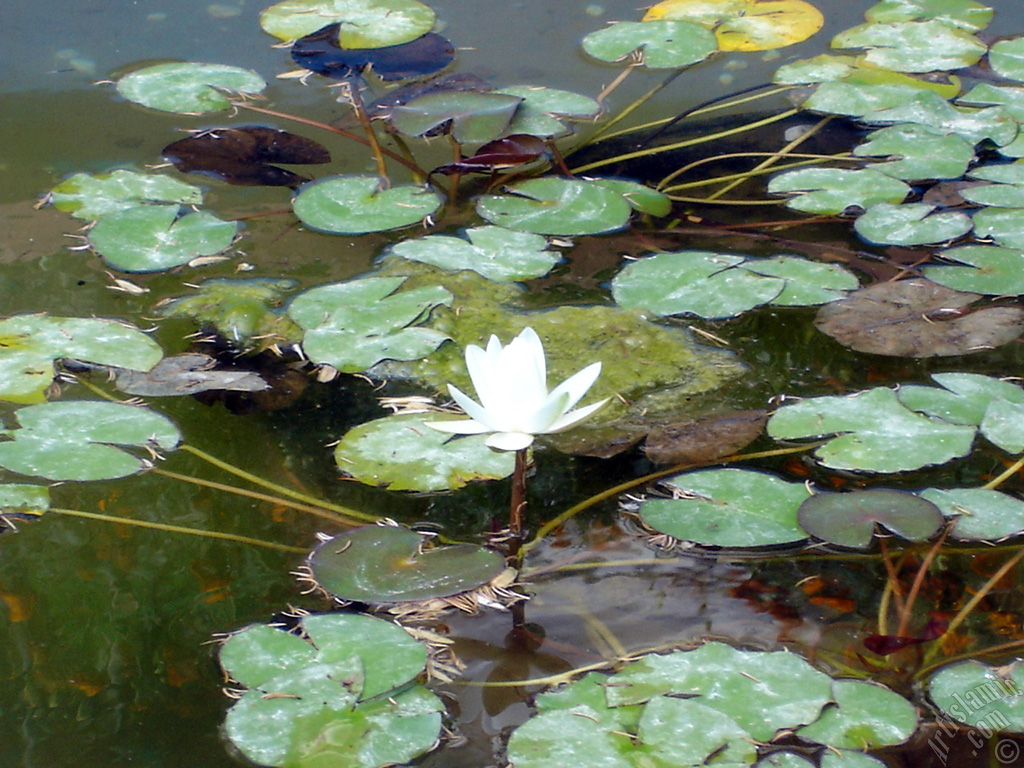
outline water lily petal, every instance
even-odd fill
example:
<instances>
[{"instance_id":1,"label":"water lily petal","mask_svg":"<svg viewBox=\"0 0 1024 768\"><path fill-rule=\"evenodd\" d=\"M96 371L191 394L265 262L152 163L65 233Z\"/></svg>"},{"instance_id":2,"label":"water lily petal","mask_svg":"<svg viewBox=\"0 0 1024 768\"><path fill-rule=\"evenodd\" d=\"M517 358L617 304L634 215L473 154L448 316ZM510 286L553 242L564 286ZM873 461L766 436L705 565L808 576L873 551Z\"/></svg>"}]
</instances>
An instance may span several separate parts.
<instances>
[{"instance_id":1,"label":"water lily petal","mask_svg":"<svg viewBox=\"0 0 1024 768\"><path fill-rule=\"evenodd\" d=\"M501 429L501 425L495 421L494 415L453 385L449 384L448 389L450 394L457 404L475 421L485 426L486 430L495 431Z\"/></svg>"},{"instance_id":2,"label":"water lily petal","mask_svg":"<svg viewBox=\"0 0 1024 768\"><path fill-rule=\"evenodd\" d=\"M590 388L599 376L602 366L598 361L586 367L570 377L556 387L548 397L554 397L563 393L568 393L569 397L565 409L572 408Z\"/></svg>"},{"instance_id":3,"label":"water lily petal","mask_svg":"<svg viewBox=\"0 0 1024 768\"><path fill-rule=\"evenodd\" d=\"M428 421L422 422L427 426L441 432L456 434L481 434L492 431L489 427L473 419L463 419L461 420L439 421Z\"/></svg>"},{"instance_id":4,"label":"water lily petal","mask_svg":"<svg viewBox=\"0 0 1024 768\"><path fill-rule=\"evenodd\" d=\"M566 413L553 424L545 432L550 434L560 432L570 428L587 417L608 402L609 398L607 398L598 402Z\"/></svg>"},{"instance_id":5,"label":"water lily petal","mask_svg":"<svg viewBox=\"0 0 1024 768\"><path fill-rule=\"evenodd\" d=\"M496 432L486 440L486 444L490 447L498 450L509 451L516 451L524 449L530 446L534 440L534 435L520 432Z\"/></svg>"},{"instance_id":6,"label":"water lily petal","mask_svg":"<svg viewBox=\"0 0 1024 768\"><path fill-rule=\"evenodd\" d=\"M496 336L492 336L486 351L475 345L468 345L465 351L466 365L475 390L484 408L488 407L493 389L492 383L497 372L496 361L498 356L491 353L492 346L496 343L500 346Z\"/></svg>"},{"instance_id":7,"label":"water lily petal","mask_svg":"<svg viewBox=\"0 0 1024 768\"><path fill-rule=\"evenodd\" d=\"M533 409L523 417L522 424L518 425L521 430L535 435L547 433L553 424L557 422L565 413L569 409L568 394L563 392L559 395L549 396L541 407Z\"/></svg>"}]
</instances>

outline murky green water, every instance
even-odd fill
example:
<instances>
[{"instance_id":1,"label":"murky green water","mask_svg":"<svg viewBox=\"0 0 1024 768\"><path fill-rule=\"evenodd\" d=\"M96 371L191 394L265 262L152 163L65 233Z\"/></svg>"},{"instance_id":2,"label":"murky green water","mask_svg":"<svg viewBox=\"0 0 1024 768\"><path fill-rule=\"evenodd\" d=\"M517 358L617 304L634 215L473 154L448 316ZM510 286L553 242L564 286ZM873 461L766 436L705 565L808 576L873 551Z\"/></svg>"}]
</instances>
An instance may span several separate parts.
<instances>
[{"instance_id":1,"label":"murky green water","mask_svg":"<svg viewBox=\"0 0 1024 768\"><path fill-rule=\"evenodd\" d=\"M215 634L265 620L292 605L315 609L323 604L300 594L290 573L301 556L225 542L118 526L52 514L0 540L0 765L21 768L211 768L236 765L218 732L227 705L210 641ZM4 54L0 67L0 314L49 311L74 316L144 317L150 300L111 291L98 258L65 248L79 223L52 210L34 211L35 200L68 173L152 163L178 130L205 122L158 115L120 101L92 81L139 60L177 58L238 64L271 75L290 66L255 24L261 3L59 1L33 3L0 0ZM537 654L505 646L508 617L492 613L451 621L471 678L508 679L556 672L595 660L604 652L714 636L765 647L783 640L809 646L850 628L828 626L812 608L799 618L782 615L749 594L750 567L686 559L665 565L537 576L527 618L543 626L549 639ZM179 424L190 443L259 475L378 514L415 522L437 512L426 499L400 499L338 481L326 445L354 420L355 397L318 388L290 411L245 418L189 400L160 401L157 406ZM460 68L500 84L531 82L595 94L618 71L584 60L577 41L604 21L634 17L634 2L436 0L432 3L459 52ZM61 506L244 535L308 547L322 520L150 474L121 481L60 489ZM714 96L759 83L780 61L818 53L830 34L859 22L868 0L821 2L829 24L817 38L773 56L735 56L694 70L653 101L649 112L674 113ZM924 374L928 366L899 360L868 371L844 358L816 359L813 374L804 358L780 362L792 336L763 317L736 331L737 345L774 391L835 376L856 389L875 375L885 381ZM273 244L251 255L262 275L285 272L309 285L367 270L382 240L367 237L356 243L294 230L277 222ZM529 710L520 692L474 690L459 691L459 718L469 745L427 758L430 765L482 766L491 764L490 736L521 722ZM575 557L648 557L650 551L622 539L607 507L594 519L573 526L530 559L534 569ZM570 504L638 471L627 459L551 470L558 487L533 499L531 517L542 522ZM317 89L273 85L277 105L323 118L332 115ZM209 202L222 211L285 200L281 192L215 188ZM477 491L475 509L458 512L462 529L477 528L504 504L504 488ZM996 33L1024 31L1024 7L1016 0L997 0ZM230 478L179 452L161 467L214 480ZM1019 366L1019 353L1010 349L988 358L981 367L993 373ZM144 279L157 293L177 291L187 275L158 275ZM156 336L167 350L180 350L183 324L166 324ZM626 90L635 96L655 81L640 76Z\"/></svg>"}]
</instances>

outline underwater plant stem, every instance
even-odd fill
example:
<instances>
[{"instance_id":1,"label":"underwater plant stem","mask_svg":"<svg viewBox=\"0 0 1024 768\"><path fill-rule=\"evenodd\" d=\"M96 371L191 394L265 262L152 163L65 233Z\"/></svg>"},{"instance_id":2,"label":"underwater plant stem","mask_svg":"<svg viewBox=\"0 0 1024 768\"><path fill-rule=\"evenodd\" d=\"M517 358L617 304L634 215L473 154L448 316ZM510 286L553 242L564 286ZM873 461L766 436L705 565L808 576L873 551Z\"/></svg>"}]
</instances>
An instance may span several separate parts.
<instances>
[{"instance_id":1,"label":"underwater plant stem","mask_svg":"<svg viewBox=\"0 0 1024 768\"><path fill-rule=\"evenodd\" d=\"M376 162L378 175L387 179L387 169L382 150L370 120L366 112L361 95L358 88L351 78L344 82L345 87L341 99L347 100L351 105L364 131L369 146Z\"/></svg>"},{"instance_id":2,"label":"underwater plant stem","mask_svg":"<svg viewBox=\"0 0 1024 768\"><path fill-rule=\"evenodd\" d=\"M332 125L290 114L260 107L241 102L232 102L235 107L289 120L319 128L326 131L335 133L367 146L371 146L370 141L362 136ZM402 156L383 147L379 147L381 153L406 167L420 178L425 178L427 174L417 164Z\"/></svg>"},{"instance_id":3,"label":"underwater plant stem","mask_svg":"<svg viewBox=\"0 0 1024 768\"><path fill-rule=\"evenodd\" d=\"M288 508L318 516L343 525L352 526L362 525L362 521L351 520L337 513L316 506L312 506L274 496L192 476L155 468L150 472L172 479L237 495L277 504Z\"/></svg>"},{"instance_id":4,"label":"underwater plant stem","mask_svg":"<svg viewBox=\"0 0 1024 768\"><path fill-rule=\"evenodd\" d=\"M947 635L955 631L971 613L975 608L995 587L1005 575L1024 559L1024 547L1021 547L1018 552L998 569L960 610L950 622L945 631L930 648L925 658L926 662L930 660L941 645L939 641Z\"/></svg>"},{"instance_id":5,"label":"underwater plant stem","mask_svg":"<svg viewBox=\"0 0 1024 768\"><path fill-rule=\"evenodd\" d=\"M790 109L769 117L726 130L670 144L635 151L603 159L571 169L573 173L578 174L598 168L621 162L671 151L701 144L732 136L786 119L799 113L799 109Z\"/></svg>"},{"instance_id":6,"label":"underwater plant stem","mask_svg":"<svg viewBox=\"0 0 1024 768\"><path fill-rule=\"evenodd\" d=\"M526 504L526 477L528 465L527 448L516 451L511 493L509 525L509 536L507 550L507 558L514 567L518 567L522 560L523 530L523 514Z\"/></svg>"},{"instance_id":7,"label":"underwater plant stem","mask_svg":"<svg viewBox=\"0 0 1024 768\"><path fill-rule=\"evenodd\" d=\"M799 446L745 454L736 454L720 458L714 461L676 465L620 484L594 495L575 505L541 526L536 535L522 547L523 554L538 545L543 538L575 515L609 498L646 483L690 469L718 464L800 453L815 448L823 443L819 442Z\"/></svg>"},{"instance_id":8,"label":"underwater plant stem","mask_svg":"<svg viewBox=\"0 0 1024 768\"><path fill-rule=\"evenodd\" d=\"M669 182L690 171L704 164L738 158L769 157L777 157L777 153L767 152L739 152L705 157L681 167L664 177L655 188L666 193L707 186L737 179L741 180L789 169L819 164L823 161L841 160L854 161L859 165L863 165L862 159L853 157L848 152L831 155L825 155L805 153L790 153L787 157L800 159L785 164L763 169L719 176L668 186Z\"/></svg>"},{"instance_id":9,"label":"underwater plant stem","mask_svg":"<svg viewBox=\"0 0 1024 768\"><path fill-rule=\"evenodd\" d=\"M170 532L227 540L284 551L298 553L307 553L309 548L297 547L253 538L240 535L151 522L135 519L61 508L50 508L47 512L70 516L98 520Z\"/></svg>"},{"instance_id":10,"label":"underwater plant stem","mask_svg":"<svg viewBox=\"0 0 1024 768\"><path fill-rule=\"evenodd\" d=\"M378 518L338 505L325 501L271 482L241 469L219 459L193 446L182 443L178 449L187 452L227 472L286 497L302 502L311 506L335 512L345 517L349 517L368 522L376 522Z\"/></svg>"},{"instance_id":11,"label":"underwater plant stem","mask_svg":"<svg viewBox=\"0 0 1024 768\"><path fill-rule=\"evenodd\" d=\"M1018 472L1024 467L1024 457L1021 457L1003 472L995 478L982 486L982 489L991 490L996 488Z\"/></svg>"},{"instance_id":12,"label":"underwater plant stem","mask_svg":"<svg viewBox=\"0 0 1024 768\"><path fill-rule=\"evenodd\" d=\"M879 547L883 564L887 573L887 577L879 607L878 624L878 635L888 635L888 607L890 600L894 600L898 614L903 616L905 604L899 578L899 572L905 560L902 556L898 565L893 563L885 538L879 538Z\"/></svg>"},{"instance_id":13,"label":"underwater plant stem","mask_svg":"<svg viewBox=\"0 0 1024 768\"><path fill-rule=\"evenodd\" d=\"M585 141L571 151L574 152L598 141L612 127L627 117L675 79L686 70L681 69L672 73L663 81L649 90L619 112L605 123ZM640 63L634 62L619 74L597 97L598 103L603 104L604 99L614 91Z\"/></svg>"},{"instance_id":14,"label":"underwater plant stem","mask_svg":"<svg viewBox=\"0 0 1024 768\"><path fill-rule=\"evenodd\" d=\"M449 177L449 205L453 209L457 206L458 198L458 189L461 178L461 172L454 170ZM453 158L452 162L457 166L464 158L463 157L461 145L453 135L449 132L448 139L452 149Z\"/></svg>"},{"instance_id":15,"label":"underwater plant stem","mask_svg":"<svg viewBox=\"0 0 1024 768\"><path fill-rule=\"evenodd\" d=\"M944 525L940 536L929 549L928 553L922 561L906 598L905 605L900 615L898 627L896 633L896 637L906 637L914 605L923 583L933 561L946 539L949 531L949 525Z\"/></svg>"}]
</instances>

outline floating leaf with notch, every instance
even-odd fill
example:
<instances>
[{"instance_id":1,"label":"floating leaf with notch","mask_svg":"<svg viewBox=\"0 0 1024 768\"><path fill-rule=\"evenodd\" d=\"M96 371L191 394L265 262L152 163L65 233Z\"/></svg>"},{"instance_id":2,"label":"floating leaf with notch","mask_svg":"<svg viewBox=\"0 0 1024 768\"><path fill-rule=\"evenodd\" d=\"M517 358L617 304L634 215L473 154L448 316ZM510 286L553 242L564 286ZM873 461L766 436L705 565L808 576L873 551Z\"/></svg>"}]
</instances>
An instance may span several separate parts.
<instances>
[{"instance_id":1,"label":"floating leaf with notch","mask_svg":"<svg viewBox=\"0 0 1024 768\"><path fill-rule=\"evenodd\" d=\"M150 338L137 329L124 323L94 318L65 318L40 315L20 315L0 320L0 400L22 403L37 403L45 400L45 391L54 381L54 360L61 358L71 358L145 371L157 364L163 355L161 348Z\"/></svg>"},{"instance_id":2,"label":"floating leaf with notch","mask_svg":"<svg viewBox=\"0 0 1024 768\"><path fill-rule=\"evenodd\" d=\"M721 51L748 51L776 49L803 41L818 32L824 24L824 18L819 10L805 0L769 0L763 3L756 0L720 0L710 3L705 0L663 0L649 9L644 17L645 22L661 20L692 21L714 29Z\"/></svg>"},{"instance_id":3,"label":"floating leaf with notch","mask_svg":"<svg viewBox=\"0 0 1024 768\"><path fill-rule=\"evenodd\" d=\"M996 295L1007 295L1024 294L1024 252L1020 249L986 245L969 245L942 251L941 257L968 266L926 266L922 273L930 280L951 289Z\"/></svg>"},{"instance_id":4,"label":"floating leaf with notch","mask_svg":"<svg viewBox=\"0 0 1024 768\"><path fill-rule=\"evenodd\" d=\"M225 734L246 757L260 765L288 767L327 764L341 768L374 768L408 761L432 748L440 735L442 703L422 685L411 682L425 670L425 648L394 623L364 615L335 613L303 616L300 626L306 639L267 625L252 625L230 636L220 650L220 662L228 676L249 688L231 707L225 721Z\"/></svg>"},{"instance_id":5,"label":"floating leaf with notch","mask_svg":"<svg viewBox=\"0 0 1024 768\"><path fill-rule=\"evenodd\" d=\"M294 187L310 179L271 164L321 164L331 162L330 154L321 144L305 137L281 130L259 126L243 126L235 128L209 129L169 144L162 151L163 156L172 162L178 170L184 173L201 173L238 185L287 186Z\"/></svg>"},{"instance_id":6,"label":"floating leaf with notch","mask_svg":"<svg viewBox=\"0 0 1024 768\"><path fill-rule=\"evenodd\" d=\"M652 21L648 22L617 22L604 29L588 34L582 41L583 48L590 55L602 61L613 62L621 61L637 51L641 52L643 65L652 69L672 69L686 67L703 60L718 50L718 43L713 33L699 24L679 21Z\"/></svg>"},{"instance_id":7,"label":"floating leaf with notch","mask_svg":"<svg viewBox=\"0 0 1024 768\"><path fill-rule=\"evenodd\" d=\"M954 424L911 411L901 404L892 389L876 388L851 395L810 398L781 408L769 419L767 430L771 437L785 440L827 438L826 444L815 449L814 454L826 466L841 469L877 472L900 472L943 463L969 453L976 432L973 427Z\"/></svg>"},{"instance_id":8,"label":"floating leaf with notch","mask_svg":"<svg viewBox=\"0 0 1024 768\"><path fill-rule=\"evenodd\" d=\"M868 22L883 23L934 20L953 26L976 32L987 27L994 14L993 9L976 0L881 0L864 12Z\"/></svg>"},{"instance_id":9,"label":"floating leaf with notch","mask_svg":"<svg viewBox=\"0 0 1024 768\"><path fill-rule=\"evenodd\" d=\"M192 211L182 215L178 205L150 205L134 208L102 217L88 233L88 243L112 268L126 272L151 272L162 271L186 264L196 257L220 254L231 246L238 232L238 222L225 221L205 211Z\"/></svg>"},{"instance_id":10,"label":"floating leaf with notch","mask_svg":"<svg viewBox=\"0 0 1024 768\"><path fill-rule=\"evenodd\" d=\"M291 58L301 66L317 74L339 80L343 80L357 76L369 69L382 81L395 81L427 76L445 68L454 59L454 49L449 40L438 34L431 32L401 44L366 48L342 48L339 42L341 24L331 24L296 41L290 48Z\"/></svg>"},{"instance_id":11,"label":"floating leaf with notch","mask_svg":"<svg viewBox=\"0 0 1024 768\"><path fill-rule=\"evenodd\" d=\"M903 491L887 489L869 489L844 493L817 493L803 501L798 512L799 525L806 532L823 541L853 549L867 549L872 544L878 524L901 538L912 541L925 541L939 531L945 519L936 505L919 496Z\"/></svg>"},{"instance_id":12,"label":"floating leaf with notch","mask_svg":"<svg viewBox=\"0 0 1024 768\"><path fill-rule=\"evenodd\" d=\"M666 195L653 189L646 185L626 179L606 178L587 179L592 183L610 189L621 195L630 205L637 212L659 217L667 216L671 212L672 202Z\"/></svg>"},{"instance_id":13,"label":"floating leaf with notch","mask_svg":"<svg viewBox=\"0 0 1024 768\"><path fill-rule=\"evenodd\" d=\"M598 183L574 179L548 177L528 180L511 186L505 195L485 195L478 200L476 210L481 217L493 224L513 229L542 234L571 236L615 231L627 225L631 212L629 201L616 191Z\"/></svg>"},{"instance_id":14,"label":"floating leaf with notch","mask_svg":"<svg viewBox=\"0 0 1024 768\"><path fill-rule=\"evenodd\" d=\"M1007 208L987 207L977 211L973 215L975 237L981 239L990 239L1011 253L1006 254L1008 262L1015 260L1011 254L1016 254L1017 260L1024 258L1024 208ZM1004 274L1012 280L1020 275L1019 269ZM1019 291L1007 290L1002 294L1015 293ZM984 246L976 246L982 254ZM993 250L991 255L996 255L997 251ZM979 290L976 288L965 288L969 290ZM929 279L936 279L932 275ZM979 291L984 293L989 291Z\"/></svg>"},{"instance_id":15,"label":"floating leaf with notch","mask_svg":"<svg viewBox=\"0 0 1024 768\"><path fill-rule=\"evenodd\" d=\"M76 173L53 188L48 199L55 207L81 219L94 220L106 215L149 204L171 203L183 205L200 205L204 196L198 187L182 182L165 175L144 173L127 170L118 170L105 174Z\"/></svg>"},{"instance_id":16,"label":"floating leaf with notch","mask_svg":"<svg viewBox=\"0 0 1024 768\"><path fill-rule=\"evenodd\" d=\"M591 97L568 91L536 86L521 85L501 88L495 92L519 97L523 99L515 113L508 129L510 132L545 137L559 136L570 132L571 128L562 120L591 120L601 112L601 105Z\"/></svg>"},{"instance_id":17,"label":"floating leaf with notch","mask_svg":"<svg viewBox=\"0 0 1024 768\"><path fill-rule=\"evenodd\" d=\"M950 537L960 540L998 541L1024 533L1024 501L996 490L980 488L966 488L944 489L929 488L919 491L919 495L935 504L946 518L954 521L950 531Z\"/></svg>"},{"instance_id":18,"label":"floating leaf with notch","mask_svg":"<svg viewBox=\"0 0 1024 768\"><path fill-rule=\"evenodd\" d=\"M871 165L871 169L905 181L925 179L958 179L963 175L974 158L974 146L962 137L954 134L939 135L924 126L912 124L890 126L870 133L866 140L854 148L853 155L866 157L881 156L898 159Z\"/></svg>"},{"instance_id":19,"label":"floating leaf with notch","mask_svg":"<svg viewBox=\"0 0 1024 768\"><path fill-rule=\"evenodd\" d=\"M435 329L414 325L427 317L434 306L451 303L452 295L445 289L435 284L394 293L406 278L382 278L370 277L341 283L318 286L296 297L289 306L288 313L305 331L302 344L305 353L313 362L330 365L339 370L349 372L363 371L383 360L413 360L425 357L435 350L449 336Z\"/></svg>"},{"instance_id":20,"label":"floating leaf with notch","mask_svg":"<svg viewBox=\"0 0 1024 768\"><path fill-rule=\"evenodd\" d=\"M917 709L909 701L887 688L859 680L835 680L831 685L836 706L826 708L818 720L796 731L799 737L827 744L833 748L866 750L903 743L912 736L918 725Z\"/></svg>"},{"instance_id":21,"label":"floating leaf with notch","mask_svg":"<svg viewBox=\"0 0 1024 768\"><path fill-rule=\"evenodd\" d=\"M392 108L389 118L391 125L399 132L416 137L449 134L460 143L480 143L489 142L508 132L522 132L510 128L510 122L523 100L520 96L490 91L485 92L469 90L465 91L445 91L426 94Z\"/></svg>"},{"instance_id":22,"label":"floating leaf with notch","mask_svg":"<svg viewBox=\"0 0 1024 768\"><path fill-rule=\"evenodd\" d=\"M832 48L867 48L864 58L868 64L899 72L920 73L963 68L976 64L987 51L987 46L968 31L954 27L937 20L864 24L841 32L832 39Z\"/></svg>"},{"instance_id":23,"label":"floating leaf with notch","mask_svg":"<svg viewBox=\"0 0 1024 768\"><path fill-rule=\"evenodd\" d=\"M502 478L511 475L514 468L514 454L492 450L486 446L484 434L455 438L426 426L424 422L438 417L421 414L407 414L387 417L364 423L347 432L335 448L335 457L338 465L345 473L366 484L387 487L392 490L435 491L461 488L473 480Z\"/></svg>"},{"instance_id":24,"label":"floating leaf with notch","mask_svg":"<svg viewBox=\"0 0 1024 768\"><path fill-rule=\"evenodd\" d=\"M226 65L187 62L159 64L137 70L119 79L116 85L119 94L129 100L157 110L188 114L199 114L223 110L230 106L230 100L226 93L238 93L244 95L253 95L262 93L266 86L264 79L253 71Z\"/></svg>"},{"instance_id":25,"label":"floating leaf with notch","mask_svg":"<svg viewBox=\"0 0 1024 768\"><path fill-rule=\"evenodd\" d=\"M1024 732L1024 698L1020 695L1024 687L1024 663L1017 659L1003 666L991 666L976 660L969 660L944 667L933 674L927 683L927 693L932 702L947 716L958 722L987 731Z\"/></svg>"},{"instance_id":26,"label":"floating leaf with notch","mask_svg":"<svg viewBox=\"0 0 1024 768\"><path fill-rule=\"evenodd\" d=\"M309 555L308 564L314 581L335 599L345 602L359 602L375 605L425 601L454 596L483 587L505 571L504 557L496 551L472 544L430 547L423 535L405 527L373 525L352 529L323 542Z\"/></svg>"},{"instance_id":27,"label":"floating leaf with notch","mask_svg":"<svg viewBox=\"0 0 1024 768\"><path fill-rule=\"evenodd\" d=\"M822 214L840 214L854 206L866 209L875 204L885 202L894 204L899 203L910 193L910 187L901 181L871 169L855 170L810 168L782 173L772 178L767 186L770 194L796 194L785 202L788 207L800 211Z\"/></svg>"},{"instance_id":28,"label":"floating leaf with notch","mask_svg":"<svg viewBox=\"0 0 1024 768\"><path fill-rule=\"evenodd\" d=\"M641 503L639 515L647 525L676 539L708 546L745 547L768 546L802 541L807 536L797 523L797 510L810 494L802 483L789 483L769 474L737 469L722 469L680 474L662 482L673 495L671 499L650 498Z\"/></svg>"},{"instance_id":29,"label":"floating leaf with notch","mask_svg":"<svg viewBox=\"0 0 1024 768\"><path fill-rule=\"evenodd\" d=\"M260 26L267 32L282 40L291 41L315 32L327 24L339 24L339 45L344 48L371 48L397 45L414 39L431 31L436 19L433 9L415 0L286 0L263 10L260 14Z\"/></svg>"},{"instance_id":30,"label":"floating leaf with notch","mask_svg":"<svg viewBox=\"0 0 1024 768\"><path fill-rule=\"evenodd\" d=\"M0 466L18 473L56 480L94 480L124 477L147 469L152 463L117 446L133 447L142 450L155 450L173 451L181 438L177 427L164 416L143 408L100 401L60 401L24 407L17 411L18 428L0 431L0 435L9 439L0 443Z\"/></svg>"},{"instance_id":31,"label":"floating leaf with notch","mask_svg":"<svg viewBox=\"0 0 1024 768\"><path fill-rule=\"evenodd\" d=\"M873 354L918 358L972 354L1008 343L1024 332L1024 310L1010 306L971 308L981 297L977 294L956 292L929 280L913 279L873 285L855 292L845 298L821 307L814 322L816 327L849 348Z\"/></svg>"},{"instance_id":32,"label":"floating leaf with notch","mask_svg":"<svg viewBox=\"0 0 1024 768\"><path fill-rule=\"evenodd\" d=\"M887 203L877 203L866 210L854 223L854 228L861 237L870 242L891 245L906 246L946 242L960 237L971 231L973 224L971 218L962 212L948 211L933 213L937 206L923 203L894 205Z\"/></svg>"},{"instance_id":33,"label":"floating leaf with notch","mask_svg":"<svg viewBox=\"0 0 1024 768\"><path fill-rule=\"evenodd\" d=\"M524 280L544 276L561 258L559 253L547 250L548 242L544 236L492 226L468 228L462 237L435 235L403 241L391 247L392 253L404 258L429 264L448 270L472 270L491 280L503 282Z\"/></svg>"},{"instance_id":34,"label":"floating leaf with notch","mask_svg":"<svg viewBox=\"0 0 1024 768\"><path fill-rule=\"evenodd\" d=\"M994 43L989 52L989 63L994 71L1007 78L1019 81L1024 81L1024 39L1019 37L1009 40L1000 40Z\"/></svg>"},{"instance_id":35,"label":"floating leaf with notch","mask_svg":"<svg viewBox=\"0 0 1024 768\"><path fill-rule=\"evenodd\" d=\"M1017 137L1019 124L1008 111L999 106L980 109L964 108L952 105L944 97L933 91L922 90L899 104L861 115L861 119L869 123L888 124L910 123L922 125L936 132L946 134L957 134L974 145L988 139L998 146L1007 145Z\"/></svg>"},{"instance_id":36,"label":"floating leaf with notch","mask_svg":"<svg viewBox=\"0 0 1024 768\"><path fill-rule=\"evenodd\" d=\"M435 212L442 204L441 196L425 187L413 184L389 186L386 180L377 176L333 176L302 186L293 201L294 212L303 223L314 229L337 234L363 234L413 226Z\"/></svg>"}]
</instances>

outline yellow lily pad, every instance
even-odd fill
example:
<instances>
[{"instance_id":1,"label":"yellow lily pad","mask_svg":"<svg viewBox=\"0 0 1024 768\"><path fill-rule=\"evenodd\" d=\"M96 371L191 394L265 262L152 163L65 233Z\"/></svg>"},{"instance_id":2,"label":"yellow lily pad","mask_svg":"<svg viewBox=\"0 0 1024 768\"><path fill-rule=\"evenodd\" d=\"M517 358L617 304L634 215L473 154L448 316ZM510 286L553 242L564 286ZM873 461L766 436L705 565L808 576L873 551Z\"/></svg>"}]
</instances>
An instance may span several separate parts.
<instances>
[{"instance_id":1,"label":"yellow lily pad","mask_svg":"<svg viewBox=\"0 0 1024 768\"><path fill-rule=\"evenodd\" d=\"M664 0L649 9L643 21L682 20L696 22L714 30L720 50L747 51L776 49L801 42L819 31L824 23L824 17L818 9L804 0L769 0L761 2L757 0Z\"/></svg>"}]
</instances>

